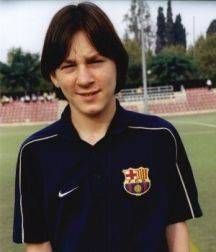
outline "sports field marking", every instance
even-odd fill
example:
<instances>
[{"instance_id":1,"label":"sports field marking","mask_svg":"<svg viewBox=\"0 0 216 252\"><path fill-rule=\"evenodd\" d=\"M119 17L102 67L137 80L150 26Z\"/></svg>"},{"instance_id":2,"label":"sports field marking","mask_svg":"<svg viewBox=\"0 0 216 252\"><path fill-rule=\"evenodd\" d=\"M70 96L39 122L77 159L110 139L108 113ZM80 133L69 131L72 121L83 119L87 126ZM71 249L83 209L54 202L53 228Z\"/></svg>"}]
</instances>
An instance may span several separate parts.
<instances>
[{"instance_id":1,"label":"sports field marking","mask_svg":"<svg viewBox=\"0 0 216 252\"><path fill-rule=\"evenodd\" d=\"M211 127L212 128L216 128L216 125L214 124L209 124L201 122L186 121L172 120L169 121L173 121L175 123L190 124L201 126Z\"/></svg>"},{"instance_id":2,"label":"sports field marking","mask_svg":"<svg viewBox=\"0 0 216 252\"><path fill-rule=\"evenodd\" d=\"M207 134L212 134L216 132L216 131L211 131L213 130L209 131L205 130L207 131L198 131L184 132L180 133L183 135L198 135L196 134L200 135Z\"/></svg>"}]
</instances>

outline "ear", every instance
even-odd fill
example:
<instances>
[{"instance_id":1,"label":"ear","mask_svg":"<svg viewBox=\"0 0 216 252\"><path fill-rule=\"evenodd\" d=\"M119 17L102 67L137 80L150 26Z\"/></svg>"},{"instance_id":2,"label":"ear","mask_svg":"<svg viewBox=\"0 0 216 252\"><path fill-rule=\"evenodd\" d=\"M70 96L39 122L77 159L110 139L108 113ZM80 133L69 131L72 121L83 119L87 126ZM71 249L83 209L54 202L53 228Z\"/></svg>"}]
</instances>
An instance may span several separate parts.
<instances>
[{"instance_id":1,"label":"ear","mask_svg":"<svg viewBox=\"0 0 216 252\"><path fill-rule=\"evenodd\" d=\"M52 82L55 86L57 88L59 88L59 86L55 73L54 73L50 75L50 78Z\"/></svg>"}]
</instances>

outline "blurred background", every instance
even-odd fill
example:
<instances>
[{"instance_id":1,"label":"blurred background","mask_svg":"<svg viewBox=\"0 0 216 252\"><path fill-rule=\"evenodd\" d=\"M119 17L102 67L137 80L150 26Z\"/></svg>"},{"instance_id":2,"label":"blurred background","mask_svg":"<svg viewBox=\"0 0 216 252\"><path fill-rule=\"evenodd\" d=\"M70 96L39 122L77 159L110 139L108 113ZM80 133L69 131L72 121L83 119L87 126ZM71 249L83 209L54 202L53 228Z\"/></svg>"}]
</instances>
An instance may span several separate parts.
<instances>
[{"instance_id":1,"label":"blurred background","mask_svg":"<svg viewBox=\"0 0 216 252\"><path fill-rule=\"evenodd\" d=\"M204 216L200 219L189 221L189 225L191 236L191 252L201 251L206 252L215 252L216 244L215 238L216 230L215 210L216 206L214 196L216 173L216 90L216 1L176 1L165 0L161 1L127 0L99 0L94 2L104 10L113 23L128 52L130 60L125 89L118 93L117 97L123 106L130 110L158 115L172 122L179 131L184 143L191 163L198 188L200 201ZM58 119L66 104L63 95L56 90L52 84L43 80L40 71L40 58L45 34L51 19L56 12L65 5L83 1L25 0L0 0L0 251L14 252L23 251L22 245L16 245L12 243L12 230L15 168L19 147L23 140L33 132Z\"/></svg>"}]
</instances>

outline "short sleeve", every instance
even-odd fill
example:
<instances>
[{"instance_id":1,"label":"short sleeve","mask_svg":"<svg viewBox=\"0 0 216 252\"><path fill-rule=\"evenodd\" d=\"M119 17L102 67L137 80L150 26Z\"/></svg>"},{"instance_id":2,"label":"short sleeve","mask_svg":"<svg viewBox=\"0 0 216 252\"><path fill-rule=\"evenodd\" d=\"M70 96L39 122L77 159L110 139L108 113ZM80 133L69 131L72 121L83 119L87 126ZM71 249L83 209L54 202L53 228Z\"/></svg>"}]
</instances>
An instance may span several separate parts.
<instances>
[{"instance_id":1,"label":"short sleeve","mask_svg":"<svg viewBox=\"0 0 216 252\"><path fill-rule=\"evenodd\" d=\"M191 166L184 147L181 139L178 133L173 126L172 131L172 135L174 142L174 147L175 163L172 168L170 179L171 186L170 191L171 195L170 200L170 212L168 220L168 224L180 222L202 216L202 212L198 200L198 194L193 174Z\"/></svg>"},{"instance_id":2,"label":"short sleeve","mask_svg":"<svg viewBox=\"0 0 216 252\"><path fill-rule=\"evenodd\" d=\"M40 243L48 240L46 226L46 221L44 212L43 191L43 180L38 168L36 158L35 159L36 154L31 147L31 143L27 143L21 147L18 157L16 170L15 191L14 221L13 232L13 241L17 243Z\"/></svg>"}]
</instances>

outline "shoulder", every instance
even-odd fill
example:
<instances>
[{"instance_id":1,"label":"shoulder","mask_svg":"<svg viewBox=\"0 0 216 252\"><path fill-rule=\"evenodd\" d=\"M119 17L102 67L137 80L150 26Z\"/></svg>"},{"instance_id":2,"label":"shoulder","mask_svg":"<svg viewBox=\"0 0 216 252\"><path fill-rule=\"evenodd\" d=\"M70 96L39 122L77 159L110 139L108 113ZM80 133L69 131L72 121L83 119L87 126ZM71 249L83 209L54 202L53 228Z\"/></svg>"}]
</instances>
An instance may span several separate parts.
<instances>
[{"instance_id":1,"label":"shoulder","mask_svg":"<svg viewBox=\"0 0 216 252\"><path fill-rule=\"evenodd\" d=\"M154 115L137 113L138 112L127 111L128 116L129 120L129 127L140 128L138 127L148 130L165 130L172 131L170 132L176 131L175 127L168 121L158 116Z\"/></svg>"},{"instance_id":2,"label":"shoulder","mask_svg":"<svg viewBox=\"0 0 216 252\"><path fill-rule=\"evenodd\" d=\"M139 134L148 134L152 141L156 143L158 144L156 145L170 146L170 148L174 148L177 157L177 151L179 144L180 142L181 144L181 139L179 134L177 130L172 123L158 116L154 115L137 113L135 112L127 111L128 115L129 119L130 117L128 128L138 133Z\"/></svg>"},{"instance_id":3,"label":"shoulder","mask_svg":"<svg viewBox=\"0 0 216 252\"><path fill-rule=\"evenodd\" d=\"M60 120L58 120L50 125L43 128L42 129L35 132L26 138L21 145L21 148L19 149L22 149L29 145L30 145L36 142L41 142L50 140L57 137L59 134L59 129L61 128L61 124Z\"/></svg>"},{"instance_id":4,"label":"shoulder","mask_svg":"<svg viewBox=\"0 0 216 252\"><path fill-rule=\"evenodd\" d=\"M152 133L151 134L152 136L156 136L164 138L171 141L172 142L176 145L180 138L178 132L172 123L167 120L155 115L136 113L138 112L126 111L128 120L128 128L132 130L137 131L141 134L142 132L148 134Z\"/></svg>"}]
</instances>

